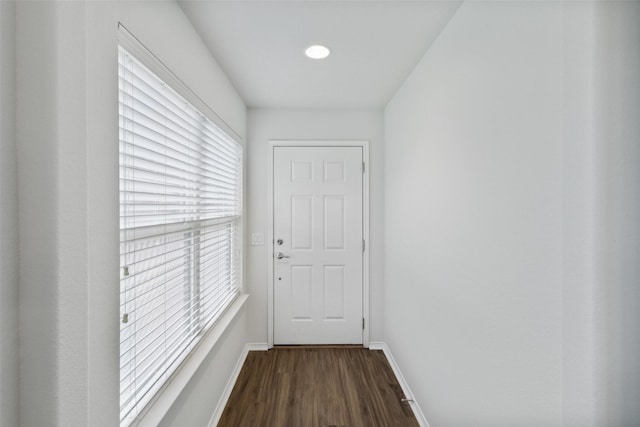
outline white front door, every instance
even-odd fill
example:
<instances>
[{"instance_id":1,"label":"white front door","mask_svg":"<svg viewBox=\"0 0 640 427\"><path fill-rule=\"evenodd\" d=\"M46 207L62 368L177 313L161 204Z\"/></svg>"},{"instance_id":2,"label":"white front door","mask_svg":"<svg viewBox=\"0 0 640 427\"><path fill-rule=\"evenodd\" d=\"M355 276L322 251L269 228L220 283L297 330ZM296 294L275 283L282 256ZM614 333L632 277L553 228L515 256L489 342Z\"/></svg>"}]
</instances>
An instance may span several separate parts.
<instances>
[{"instance_id":1,"label":"white front door","mask_svg":"<svg viewBox=\"0 0 640 427\"><path fill-rule=\"evenodd\" d=\"M274 147L274 270L274 344L362 344L363 338L363 147L279 147Z\"/></svg>"}]
</instances>

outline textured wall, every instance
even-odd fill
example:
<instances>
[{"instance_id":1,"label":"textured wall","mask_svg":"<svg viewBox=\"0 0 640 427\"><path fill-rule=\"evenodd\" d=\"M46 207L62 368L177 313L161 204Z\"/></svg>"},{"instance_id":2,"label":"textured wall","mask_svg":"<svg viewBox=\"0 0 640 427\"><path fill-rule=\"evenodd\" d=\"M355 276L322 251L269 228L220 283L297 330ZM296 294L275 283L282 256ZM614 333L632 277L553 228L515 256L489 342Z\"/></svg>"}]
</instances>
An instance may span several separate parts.
<instances>
[{"instance_id":1,"label":"textured wall","mask_svg":"<svg viewBox=\"0 0 640 427\"><path fill-rule=\"evenodd\" d=\"M118 274L118 131L117 32L120 21L193 90L241 136L245 134L246 108L227 78L175 2L77 2L19 2L17 24L18 62L18 151L19 155L21 259L20 271L21 371L20 417L22 425L111 426L118 424L119 307ZM208 360L210 368L218 373L217 382L189 386L179 401L187 400L189 394L209 397L210 406L200 405L191 417L208 420L246 340L246 332L241 315L229 330L231 346L216 350ZM177 416L175 421L190 426L190 421Z\"/></svg>"}]
</instances>

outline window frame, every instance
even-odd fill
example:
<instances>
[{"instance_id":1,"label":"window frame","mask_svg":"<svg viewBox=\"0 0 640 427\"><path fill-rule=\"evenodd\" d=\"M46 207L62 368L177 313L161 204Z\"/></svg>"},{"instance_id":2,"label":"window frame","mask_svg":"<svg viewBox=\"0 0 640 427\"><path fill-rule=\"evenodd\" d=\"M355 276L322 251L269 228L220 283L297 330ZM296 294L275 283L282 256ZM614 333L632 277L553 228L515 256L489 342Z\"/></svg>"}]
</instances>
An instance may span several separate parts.
<instances>
[{"instance_id":1,"label":"window frame","mask_svg":"<svg viewBox=\"0 0 640 427\"><path fill-rule=\"evenodd\" d=\"M244 156L242 139L195 94L154 55L120 24L118 34L118 46L123 48L127 53L157 76L165 84L181 96L236 143L240 151L239 172L239 214L224 225L229 224L237 228L231 244L231 252L235 250L234 246L237 245L237 293L224 306L213 320L208 320L204 328L196 332L196 338L189 345L185 356L177 365L154 394L146 402L143 409L139 410L134 417L128 417L121 421L121 426L143 425L150 412L155 412L153 418L158 419L159 414L164 414L168 408L166 402L169 394L175 399L181 390L175 387L180 384L185 384L232 321L245 303L247 296L243 291L243 265L244 239L243 234L244 212L243 204L244 194L243 178ZM200 285L197 272L199 267L195 261L191 271L192 275L188 285L191 292ZM184 231L192 236L203 231L203 221L193 221L194 227ZM152 410L158 401L165 401L165 408ZM181 381L176 381L177 377L181 377ZM191 250L196 253L196 247Z\"/></svg>"}]
</instances>

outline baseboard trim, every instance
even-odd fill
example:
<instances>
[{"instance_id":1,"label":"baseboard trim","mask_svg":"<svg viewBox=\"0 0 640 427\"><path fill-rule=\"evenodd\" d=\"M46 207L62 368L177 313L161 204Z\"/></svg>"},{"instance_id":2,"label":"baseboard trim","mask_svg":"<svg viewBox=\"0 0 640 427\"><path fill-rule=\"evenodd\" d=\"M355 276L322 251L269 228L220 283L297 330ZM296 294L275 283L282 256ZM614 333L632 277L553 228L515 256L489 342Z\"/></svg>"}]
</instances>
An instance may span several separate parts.
<instances>
[{"instance_id":1,"label":"baseboard trim","mask_svg":"<svg viewBox=\"0 0 640 427\"><path fill-rule=\"evenodd\" d=\"M384 342L379 342L371 341L369 344L369 349L372 350L379 350L384 351L384 349L386 345Z\"/></svg>"},{"instance_id":2,"label":"baseboard trim","mask_svg":"<svg viewBox=\"0 0 640 427\"><path fill-rule=\"evenodd\" d=\"M409 386L391 352L389 348L385 342L369 342L369 350L379 350L383 351L402 389L406 399L410 399L410 404L416 418L421 427L430 427L419 405L415 400L412 392Z\"/></svg>"},{"instance_id":3,"label":"baseboard trim","mask_svg":"<svg viewBox=\"0 0 640 427\"><path fill-rule=\"evenodd\" d=\"M247 356L250 351L267 351L268 347L267 343L247 343L244 347L225 387L214 412L208 424L208 427L216 427L223 413L225 407L240 373Z\"/></svg>"},{"instance_id":4,"label":"baseboard trim","mask_svg":"<svg viewBox=\"0 0 640 427\"><path fill-rule=\"evenodd\" d=\"M249 343L246 345L249 351L268 351L269 349L268 344L266 343Z\"/></svg>"}]
</instances>

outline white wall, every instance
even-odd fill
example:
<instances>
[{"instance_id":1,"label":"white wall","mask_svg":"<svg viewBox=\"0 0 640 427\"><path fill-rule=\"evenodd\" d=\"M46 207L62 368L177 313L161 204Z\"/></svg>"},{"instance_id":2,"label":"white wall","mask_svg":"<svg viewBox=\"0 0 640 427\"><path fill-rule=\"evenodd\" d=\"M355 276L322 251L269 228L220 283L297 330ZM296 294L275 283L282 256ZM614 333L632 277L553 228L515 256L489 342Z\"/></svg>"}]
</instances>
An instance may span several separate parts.
<instances>
[{"instance_id":1,"label":"white wall","mask_svg":"<svg viewBox=\"0 0 640 427\"><path fill-rule=\"evenodd\" d=\"M464 4L386 109L387 253L385 336L428 419L435 425L513 425L620 426L635 425L640 417L640 364L637 357L640 347L640 230L636 224L640 213L640 87L636 78L640 73L640 2L499 3L469 2Z\"/></svg>"},{"instance_id":2,"label":"white wall","mask_svg":"<svg viewBox=\"0 0 640 427\"><path fill-rule=\"evenodd\" d=\"M595 219L594 175L595 145L593 124L594 98L592 91L594 79L594 8L591 2L564 2L564 100L564 122L562 194L563 228L562 232L563 260L562 299L562 400L564 425L593 426L596 411L595 356L594 349L595 327L594 304L596 282L594 269L595 241L594 227Z\"/></svg>"},{"instance_id":3,"label":"white wall","mask_svg":"<svg viewBox=\"0 0 640 427\"><path fill-rule=\"evenodd\" d=\"M429 422L435 426L560 426L562 413L562 352L563 110L563 15L560 3L522 2L466 2L459 10L385 110L386 176L386 293L385 338Z\"/></svg>"},{"instance_id":4,"label":"white wall","mask_svg":"<svg viewBox=\"0 0 640 427\"><path fill-rule=\"evenodd\" d=\"M268 141L278 139L299 139L303 140L316 139L354 139L370 141L370 261L370 337L372 341L382 341L383 335L384 288L383 286L384 268L384 168L383 117L381 111L339 110L290 110L250 109L248 115L249 151L248 168L250 172L248 179L248 225L246 230L248 242L251 233L262 232L266 237L268 233L267 191ZM249 306L250 318L251 342L267 342L267 271L268 267L267 246L247 246L248 290L252 297Z\"/></svg>"},{"instance_id":5,"label":"white wall","mask_svg":"<svg viewBox=\"0 0 640 427\"><path fill-rule=\"evenodd\" d=\"M18 426L18 273L18 189L16 165L17 161L15 133L15 1L0 1L0 8L0 208L0 388L0 426Z\"/></svg>"},{"instance_id":6,"label":"white wall","mask_svg":"<svg viewBox=\"0 0 640 427\"><path fill-rule=\"evenodd\" d=\"M117 23L121 22L148 47L239 134L244 137L246 125L246 107L175 2L78 2L19 2L17 23L18 67L18 157L19 161L21 257L20 266L21 376L20 413L22 425L111 426L118 424L118 304L118 190ZM224 349L217 346L207 358L207 381L193 380L167 416L179 425L203 425L209 418L246 341L244 310L226 333ZM200 403L205 395L209 405L190 406L188 412L181 408L194 395Z\"/></svg>"}]
</instances>

